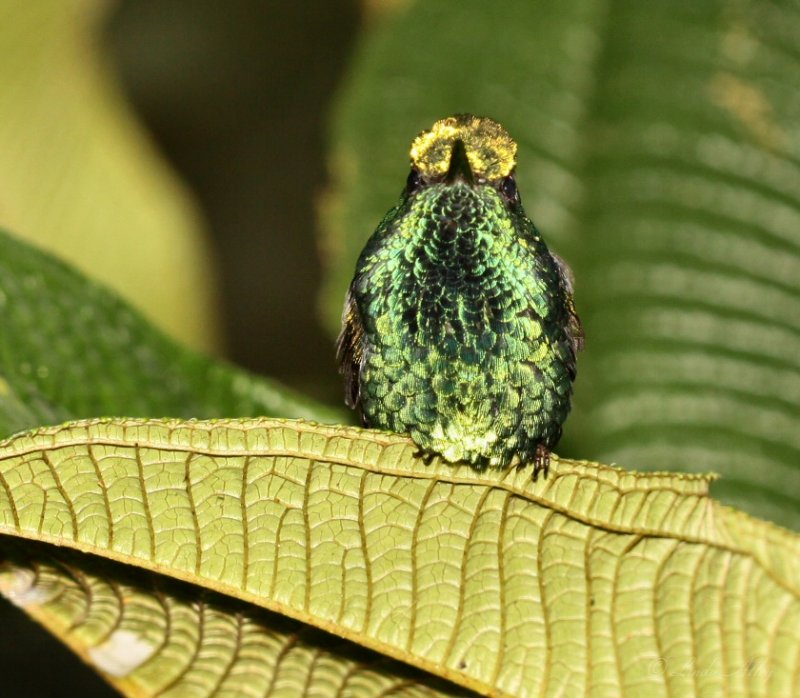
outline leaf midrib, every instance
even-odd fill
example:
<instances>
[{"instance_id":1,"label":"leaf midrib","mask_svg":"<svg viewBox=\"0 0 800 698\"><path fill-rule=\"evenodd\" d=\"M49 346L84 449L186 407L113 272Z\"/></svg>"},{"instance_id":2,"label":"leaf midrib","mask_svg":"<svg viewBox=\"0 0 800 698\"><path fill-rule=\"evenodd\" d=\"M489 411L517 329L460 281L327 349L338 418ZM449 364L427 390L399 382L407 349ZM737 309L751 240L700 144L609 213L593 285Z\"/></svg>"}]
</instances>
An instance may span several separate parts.
<instances>
[{"instance_id":1,"label":"leaf midrib","mask_svg":"<svg viewBox=\"0 0 800 698\"><path fill-rule=\"evenodd\" d=\"M709 535L697 534L678 534L664 529L624 526L577 513L566 506L502 480L486 480L476 471L472 477L409 470L365 463L351 458L306 450L299 446L293 449L265 445L263 450L236 446L227 448L200 447L179 444L138 441L93 436L60 441L51 445L41 445L15 449L8 457L16 457L76 447L105 446L124 448L153 448L161 451L220 457L262 458L293 457L353 468L379 475L390 475L408 479L433 481L445 484L480 486L502 491L560 514L577 523L610 533L676 540L687 543L706 545L735 554L748 556L763 565L768 574L773 575L772 570L756 553L748 548L725 543ZM559 478L571 477L594 479L598 484L609 487L621 495L640 493L667 492L680 497L695 497L707 506L706 520L711 519L712 530L716 530L717 512L725 511L771 529L778 537L771 543L792 551L794 546L785 546L786 538L792 538L792 532L775 524L754 519L747 514L716 502L706 492L687 492L665 485L622 488L616 484L579 471L555 475L548 490L556 490ZM358 430L349 428L339 429L306 423L299 420L295 423L276 420L257 420L259 428L316 426L319 434L339 438L349 433L358 438ZM140 426L177 427L181 422L163 420L104 420L100 422L86 421L84 425L117 424L132 427ZM369 439L379 446L402 446L408 438L386 432L365 431ZM556 457L551 467L556 469L563 465L586 465L635 477L637 473L587 461L561 460ZM680 473L681 480L710 482L715 476ZM675 474L643 472L642 476L649 480L658 479L673 480ZM245 426L242 422L219 420L205 423L213 427ZM774 581L794 595L800 595L800 589L774 576ZM105 555L105 548L90 546L83 551ZM32 432L31 436L54 434L53 427ZM6 491L11 491L1 474L0 481ZM460 470L470 470L461 465ZM201 426L201 421L192 426Z\"/></svg>"}]
</instances>

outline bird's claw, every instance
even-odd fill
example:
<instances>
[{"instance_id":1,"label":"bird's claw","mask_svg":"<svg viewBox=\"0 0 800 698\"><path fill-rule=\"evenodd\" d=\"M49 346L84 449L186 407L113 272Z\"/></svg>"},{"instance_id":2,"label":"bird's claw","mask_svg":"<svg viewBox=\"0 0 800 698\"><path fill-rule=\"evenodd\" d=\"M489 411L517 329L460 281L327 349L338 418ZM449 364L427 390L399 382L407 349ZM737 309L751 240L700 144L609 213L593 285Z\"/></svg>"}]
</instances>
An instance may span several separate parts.
<instances>
[{"instance_id":1,"label":"bird's claw","mask_svg":"<svg viewBox=\"0 0 800 698\"><path fill-rule=\"evenodd\" d=\"M421 459L426 466L430 466L433 460L436 456L436 454L432 452L424 450L420 448L413 454L415 458Z\"/></svg>"},{"instance_id":2,"label":"bird's claw","mask_svg":"<svg viewBox=\"0 0 800 698\"><path fill-rule=\"evenodd\" d=\"M542 473L545 480L549 474L550 456L550 450L542 444L537 445L533 463L533 473L532 478L534 482L536 482L540 473Z\"/></svg>"}]
</instances>

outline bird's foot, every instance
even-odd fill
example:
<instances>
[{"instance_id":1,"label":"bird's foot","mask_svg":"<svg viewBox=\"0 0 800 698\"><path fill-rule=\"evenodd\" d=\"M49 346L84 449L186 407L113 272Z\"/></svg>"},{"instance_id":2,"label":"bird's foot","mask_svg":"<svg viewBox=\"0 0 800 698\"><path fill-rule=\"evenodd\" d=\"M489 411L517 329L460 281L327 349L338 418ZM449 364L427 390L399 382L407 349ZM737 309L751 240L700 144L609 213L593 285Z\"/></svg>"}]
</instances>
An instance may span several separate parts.
<instances>
[{"instance_id":1,"label":"bird's foot","mask_svg":"<svg viewBox=\"0 0 800 698\"><path fill-rule=\"evenodd\" d=\"M430 466L433 460L437 454L430 451L427 451L421 448L414 452L413 456L421 460L426 466Z\"/></svg>"},{"instance_id":2,"label":"bird's foot","mask_svg":"<svg viewBox=\"0 0 800 698\"><path fill-rule=\"evenodd\" d=\"M536 482L540 473L542 473L545 480L549 474L550 456L551 450L543 444L538 444L536 448L533 464L533 474L532 478L534 482Z\"/></svg>"}]
</instances>

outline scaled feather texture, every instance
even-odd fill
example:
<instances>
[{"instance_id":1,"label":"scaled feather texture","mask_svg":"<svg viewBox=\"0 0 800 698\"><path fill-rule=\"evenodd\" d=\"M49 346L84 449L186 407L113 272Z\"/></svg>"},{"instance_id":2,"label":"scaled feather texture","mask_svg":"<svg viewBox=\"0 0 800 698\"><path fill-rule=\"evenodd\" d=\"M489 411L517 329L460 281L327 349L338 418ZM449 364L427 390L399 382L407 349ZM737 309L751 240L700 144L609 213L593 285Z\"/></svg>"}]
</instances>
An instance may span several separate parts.
<instances>
[{"instance_id":1,"label":"scaled feather texture","mask_svg":"<svg viewBox=\"0 0 800 698\"><path fill-rule=\"evenodd\" d=\"M364 426L409 434L424 454L439 454L450 462L466 461L479 468L534 464L534 476L548 466L550 450L556 445L569 410L578 350L583 346L583 333L572 299L572 274L564 261L551 253L522 206L514 178L516 144L498 122L469 115L457 115L437 122L414 140L411 149L411 172L399 203L387 213L360 256L345 304L338 350L340 369L345 378L347 404L359 411Z\"/></svg>"}]
</instances>

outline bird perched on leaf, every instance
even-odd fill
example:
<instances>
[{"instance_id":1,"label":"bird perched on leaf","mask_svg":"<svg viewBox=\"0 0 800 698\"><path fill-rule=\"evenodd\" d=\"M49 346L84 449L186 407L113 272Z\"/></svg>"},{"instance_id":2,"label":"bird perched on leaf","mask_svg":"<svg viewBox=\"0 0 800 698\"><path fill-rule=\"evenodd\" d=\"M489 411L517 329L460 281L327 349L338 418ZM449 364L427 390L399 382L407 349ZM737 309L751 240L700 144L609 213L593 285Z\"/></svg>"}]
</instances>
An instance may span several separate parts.
<instances>
[{"instance_id":1,"label":"bird perched on leaf","mask_svg":"<svg viewBox=\"0 0 800 698\"><path fill-rule=\"evenodd\" d=\"M346 403L359 412L365 426L409 434L424 455L439 455L449 462L465 461L479 468L534 464L534 478L549 465L549 453L560 437L569 409L576 368L576 354L583 344L582 328L573 304L572 275L565 262L551 252L523 208L514 177L517 146L502 126L492 119L463 114L440 120L412 141L411 170L399 203L386 214L360 255L346 299L337 356L346 381Z\"/></svg>"}]
</instances>

